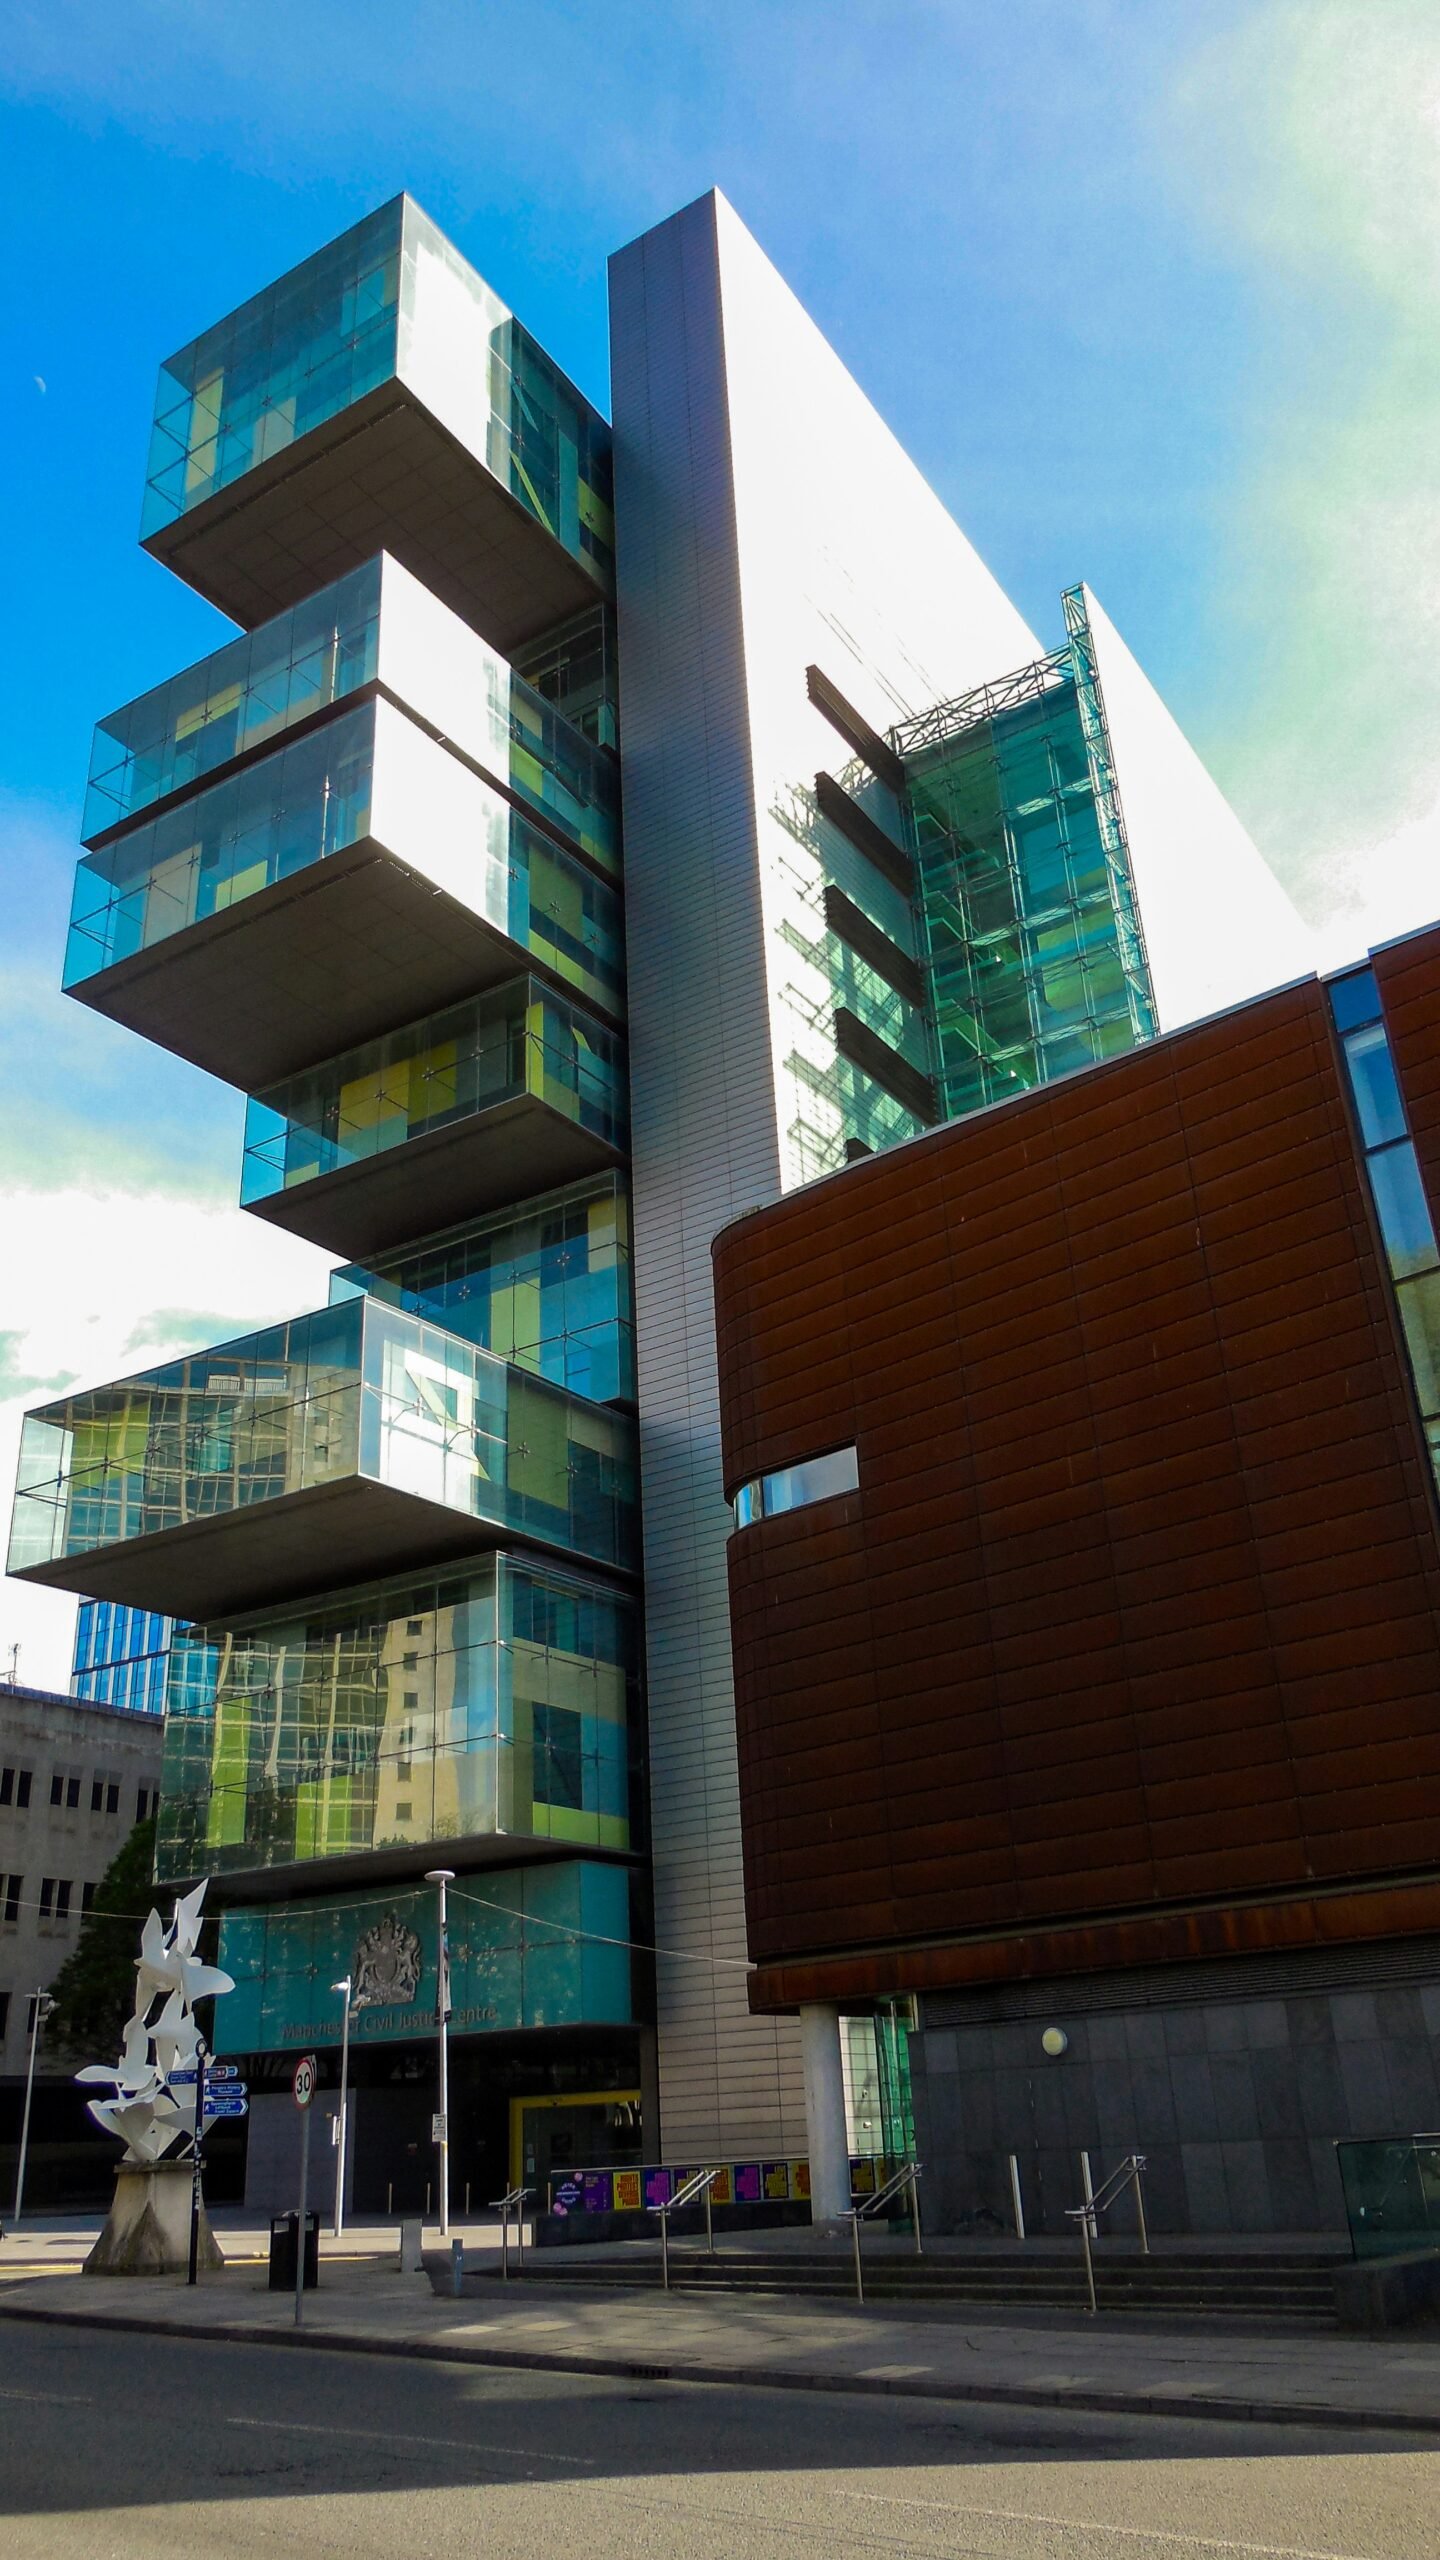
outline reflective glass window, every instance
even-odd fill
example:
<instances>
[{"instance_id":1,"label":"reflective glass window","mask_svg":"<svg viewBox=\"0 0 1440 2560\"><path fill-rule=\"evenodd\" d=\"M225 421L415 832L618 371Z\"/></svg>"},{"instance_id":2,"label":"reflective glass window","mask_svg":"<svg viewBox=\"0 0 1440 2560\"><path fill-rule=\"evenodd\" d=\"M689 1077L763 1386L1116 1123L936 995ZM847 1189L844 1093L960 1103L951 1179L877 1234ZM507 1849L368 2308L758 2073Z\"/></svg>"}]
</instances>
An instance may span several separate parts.
<instances>
[{"instance_id":1,"label":"reflective glass window","mask_svg":"<svg viewBox=\"0 0 1440 2560\"><path fill-rule=\"evenodd\" d=\"M856 1450L852 1447L829 1453L764 1477L765 1515L771 1516L858 1488L858 1464Z\"/></svg>"},{"instance_id":2,"label":"reflective glass window","mask_svg":"<svg viewBox=\"0 0 1440 2560\"><path fill-rule=\"evenodd\" d=\"M741 1529L761 1517L772 1517L858 1488L858 1457L855 1448L849 1446L770 1473L739 1490L734 1503L736 1526Z\"/></svg>"},{"instance_id":3,"label":"reflective glass window","mask_svg":"<svg viewBox=\"0 0 1440 2560\"><path fill-rule=\"evenodd\" d=\"M1378 1022L1349 1034L1344 1043L1353 1094L1366 1148L1381 1146L1406 1135L1405 1116L1384 1025Z\"/></svg>"},{"instance_id":4,"label":"reflective glass window","mask_svg":"<svg viewBox=\"0 0 1440 2560\"><path fill-rule=\"evenodd\" d=\"M1393 1271L1398 1279L1433 1265L1437 1259L1435 1234L1413 1145L1407 1138L1368 1157L1368 1169L1379 1222Z\"/></svg>"},{"instance_id":5,"label":"reflective glass window","mask_svg":"<svg viewBox=\"0 0 1440 2560\"><path fill-rule=\"evenodd\" d=\"M1440 1270L1401 1283L1397 1292L1418 1399L1424 1416L1440 1415Z\"/></svg>"}]
</instances>

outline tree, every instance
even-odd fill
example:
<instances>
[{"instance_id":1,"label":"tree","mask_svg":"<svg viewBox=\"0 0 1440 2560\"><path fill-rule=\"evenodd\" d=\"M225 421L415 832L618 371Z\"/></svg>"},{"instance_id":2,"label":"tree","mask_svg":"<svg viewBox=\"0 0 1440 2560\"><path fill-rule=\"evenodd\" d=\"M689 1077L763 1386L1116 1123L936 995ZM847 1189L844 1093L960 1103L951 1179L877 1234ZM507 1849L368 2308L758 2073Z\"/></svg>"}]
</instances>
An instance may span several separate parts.
<instances>
[{"instance_id":1,"label":"tree","mask_svg":"<svg viewBox=\"0 0 1440 2560\"><path fill-rule=\"evenodd\" d=\"M98 1885L75 1945L50 1988L54 2006L47 2032L64 2051L84 2061L105 2061L119 2051L124 2027L134 2010L136 1964L144 1918L157 1899L153 1878L156 1824L153 1816L135 1825Z\"/></svg>"}]
</instances>

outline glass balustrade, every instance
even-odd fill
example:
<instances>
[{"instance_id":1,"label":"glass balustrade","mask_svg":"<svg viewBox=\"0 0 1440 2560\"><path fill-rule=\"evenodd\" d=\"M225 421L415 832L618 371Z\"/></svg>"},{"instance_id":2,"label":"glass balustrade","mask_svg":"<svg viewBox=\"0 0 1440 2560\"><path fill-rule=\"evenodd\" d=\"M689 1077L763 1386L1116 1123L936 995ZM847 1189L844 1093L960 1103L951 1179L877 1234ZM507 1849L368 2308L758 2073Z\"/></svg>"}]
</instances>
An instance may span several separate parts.
<instances>
[{"instance_id":1,"label":"glass balustrade","mask_svg":"<svg viewBox=\"0 0 1440 2560\"><path fill-rule=\"evenodd\" d=\"M240 1197L244 1205L360 1164L525 1095L613 1146L625 1143L624 1046L615 1035L532 980L522 980L362 1046L249 1100Z\"/></svg>"},{"instance_id":2,"label":"glass balustrade","mask_svg":"<svg viewBox=\"0 0 1440 2560\"><path fill-rule=\"evenodd\" d=\"M378 674L382 561L378 557L106 717L95 729L81 832L87 843L173 793L198 785L213 770L265 745L373 681Z\"/></svg>"}]
</instances>

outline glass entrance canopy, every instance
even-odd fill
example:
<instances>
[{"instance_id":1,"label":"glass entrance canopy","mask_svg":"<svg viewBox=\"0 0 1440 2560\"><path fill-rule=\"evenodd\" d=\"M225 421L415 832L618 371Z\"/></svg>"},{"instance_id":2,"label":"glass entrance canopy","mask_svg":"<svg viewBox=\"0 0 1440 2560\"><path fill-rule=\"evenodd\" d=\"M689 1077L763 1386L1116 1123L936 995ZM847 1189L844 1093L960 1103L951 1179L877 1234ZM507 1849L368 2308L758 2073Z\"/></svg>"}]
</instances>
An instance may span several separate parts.
<instances>
[{"instance_id":1,"label":"glass entrance canopy","mask_svg":"<svg viewBox=\"0 0 1440 2560\"><path fill-rule=\"evenodd\" d=\"M337 1556L356 1577L522 1539L630 1570L637 1560L633 1427L620 1413L581 1401L445 1332L367 1295L35 1410L24 1421L8 1569L21 1577L194 1620L334 1582Z\"/></svg>"},{"instance_id":2,"label":"glass entrance canopy","mask_svg":"<svg viewBox=\"0 0 1440 2560\"><path fill-rule=\"evenodd\" d=\"M399 196L173 355L161 369L140 534L145 546L244 626L254 626L376 550L380 532L428 584L506 650L613 590L611 438L603 420L417 205Z\"/></svg>"},{"instance_id":3,"label":"glass entrance canopy","mask_svg":"<svg viewBox=\"0 0 1440 2560\"><path fill-rule=\"evenodd\" d=\"M352 1259L613 1165L626 1138L624 1044L596 1020L552 995L537 979L522 979L351 1051L249 1100L240 1201L259 1214Z\"/></svg>"},{"instance_id":4,"label":"glass entrance canopy","mask_svg":"<svg viewBox=\"0 0 1440 2560\"><path fill-rule=\"evenodd\" d=\"M623 1007L623 930L616 892L393 702L366 699L86 854L77 869L65 973L67 990L222 1078L252 1091L368 1036L378 1018L417 1017L510 976L532 959L612 1016Z\"/></svg>"},{"instance_id":5,"label":"glass entrance canopy","mask_svg":"<svg viewBox=\"0 0 1440 2560\"><path fill-rule=\"evenodd\" d=\"M91 846L231 764L278 745L282 738L377 684L613 876L619 872L618 767L395 559L382 554L115 712L96 726L82 828L82 840Z\"/></svg>"}]
</instances>

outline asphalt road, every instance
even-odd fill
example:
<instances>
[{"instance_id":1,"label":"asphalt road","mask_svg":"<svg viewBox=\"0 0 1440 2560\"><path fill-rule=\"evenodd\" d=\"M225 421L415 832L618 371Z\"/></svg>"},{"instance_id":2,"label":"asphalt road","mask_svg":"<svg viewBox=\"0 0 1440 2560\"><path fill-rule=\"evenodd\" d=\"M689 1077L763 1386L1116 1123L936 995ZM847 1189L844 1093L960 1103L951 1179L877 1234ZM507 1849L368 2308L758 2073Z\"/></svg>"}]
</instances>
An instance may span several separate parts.
<instances>
[{"instance_id":1,"label":"asphalt road","mask_svg":"<svg viewBox=\"0 0 1440 2560\"><path fill-rule=\"evenodd\" d=\"M0 2319L0 2554L19 2560L270 2560L270 2555L344 2555L344 2560L665 2560L837 2560L848 2554L920 2560L1411 2560L1440 2560L1440 2456L1404 2439L1247 2426L670 2384L644 2385L363 2356L50 2329Z\"/></svg>"}]
</instances>

